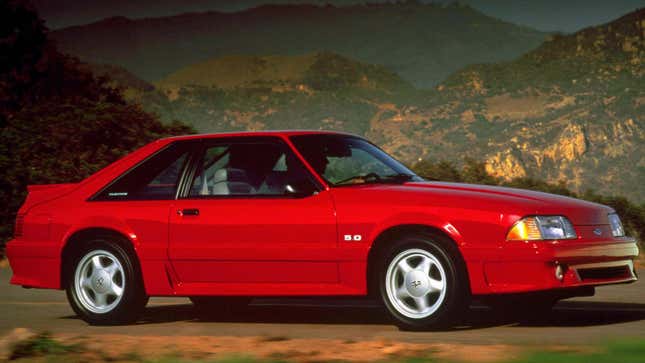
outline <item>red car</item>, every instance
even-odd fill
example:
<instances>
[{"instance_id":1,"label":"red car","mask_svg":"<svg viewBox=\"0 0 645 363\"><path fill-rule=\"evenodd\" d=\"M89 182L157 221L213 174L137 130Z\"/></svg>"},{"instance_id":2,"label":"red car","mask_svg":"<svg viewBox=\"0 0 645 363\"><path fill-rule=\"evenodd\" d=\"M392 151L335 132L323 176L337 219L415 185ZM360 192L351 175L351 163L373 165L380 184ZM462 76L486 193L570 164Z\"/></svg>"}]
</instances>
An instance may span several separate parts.
<instances>
[{"instance_id":1,"label":"red car","mask_svg":"<svg viewBox=\"0 0 645 363\"><path fill-rule=\"evenodd\" d=\"M566 197L509 188L425 181L367 140L352 135L332 132L287 131L199 135L169 138L150 143L77 184L29 186L29 194L16 219L15 237L6 247L13 274L11 283L34 288L64 289L75 312L91 324L114 324L134 321L151 296L189 296L197 305L217 308L254 296L351 296L370 295L380 298L399 327L416 329L453 323L472 298L519 304L526 309L547 309L559 299L592 294L595 286L636 281L633 259L639 254L635 239L626 237L618 215L609 207Z\"/></svg>"}]
</instances>

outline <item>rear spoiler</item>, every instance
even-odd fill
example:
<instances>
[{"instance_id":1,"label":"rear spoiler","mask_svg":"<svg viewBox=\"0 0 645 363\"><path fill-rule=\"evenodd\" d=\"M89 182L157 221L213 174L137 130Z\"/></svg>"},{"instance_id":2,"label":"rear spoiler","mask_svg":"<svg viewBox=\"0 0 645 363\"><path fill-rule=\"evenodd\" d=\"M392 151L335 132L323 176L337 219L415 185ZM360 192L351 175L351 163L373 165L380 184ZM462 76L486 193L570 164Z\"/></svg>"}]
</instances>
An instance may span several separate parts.
<instances>
[{"instance_id":1,"label":"rear spoiler","mask_svg":"<svg viewBox=\"0 0 645 363\"><path fill-rule=\"evenodd\" d=\"M77 185L73 183L70 183L66 184L47 184L29 185L27 186L27 190L29 193L43 191L45 190L60 189L75 185Z\"/></svg>"},{"instance_id":2,"label":"rear spoiler","mask_svg":"<svg viewBox=\"0 0 645 363\"><path fill-rule=\"evenodd\" d=\"M55 184L33 185L27 185L28 196L20 209L19 214L25 215L29 210L36 205L52 200L74 189L79 183L69 183L67 184Z\"/></svg>"}]
</instances>

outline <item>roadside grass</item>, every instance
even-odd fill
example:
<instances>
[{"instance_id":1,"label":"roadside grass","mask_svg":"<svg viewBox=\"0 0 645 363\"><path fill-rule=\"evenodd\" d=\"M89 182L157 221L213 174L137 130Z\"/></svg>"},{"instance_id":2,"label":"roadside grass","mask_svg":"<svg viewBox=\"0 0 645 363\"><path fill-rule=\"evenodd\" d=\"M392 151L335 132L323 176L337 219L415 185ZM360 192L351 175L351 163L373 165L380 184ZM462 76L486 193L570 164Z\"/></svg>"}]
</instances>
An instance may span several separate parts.
<instances>
[{"instance_id":1,"label":"roadside grass","mask_svg":"<svg viewBox=\"0 0 645 363\"><path fill-rule=\"evenodd\" d=\"M75 353L79 353L83 351L83 347L77 344L71 345L64 344L52 338L51 334L47 332L43 332L14 345L10 355L9 356L9 360L17 360L23 358L29 358L45 356L61 356Z\"/></svg>"},{"instance_id":2,"label":"roadside grass","mask_svg":"<svg viewBox=\"0 0 645 363\"><path fill-rule=\"evenodd\" d=\"M645 337L644 339L619 341L607 344L604 348L595 352L582 354L578 352L553 352L545 351L532 353L522 358L513 361L508 363L557 363L561 362L574 363L641 363L645 362Z\"/></svg>"},{"instance_id":3,"label":"roadside grass","mask_svg":"<svg viewBox=\"0 0 645 363\"><path fill-rule=\"evenodd\" d=\"M300 357L295 359L290 359L289 355L274 355L267 358L256 358L250 355L230 355L209 359L193 359L185 358L178 352L171 355L153 359L146 359L141 353L133 352L120 355L115 357L103 352L92 351L82 344L65 344L55 339L48 333L42 333L16 344L8 357L9 361L17 361L23 363L77 363L99 362L112 363L121 362L144 363L274 363L307 362L342 362L338 360L321 360L314 357L304 360ZM430 353L424 356L401 358L394 356L379 363L456 363L460 362L515 363L558 363L562 362L573 363L645 363L645 338L637 339L617 341L598 347L591 346L579 347L573 347L569 350L548 350L538 351L533 348L527 349L525 353L514 359L497 361L488 359L484 357L475 357L471 360L458 361L436 357Z\"/></svg>"},{"instance_id":4,"label":"roadside grass","mask_svg":"<svg viewBox=\"0 0 645 363\"><path fill-rule=\"evenodd\" d=\"M645 338L638 340L630 340L610 343L603 347L586 351L582 353L580 349L573 349L569 351L530 351L518 358L510 360L498 361L500 363L560 363L564 362L571 363L645 363ZM197 361L185 360L175 357L168 357L158 360L149 360L144 363L204 363L208 362L217 363L284 363L293 361L287 358L267 359L259 359L247 356L230 356L225 358L206 361ZM401 359L394 358L379 363L460 363L465 361L456 361L438 358L431 355ZM491 362L480 357L473 357L473 362ZM311 362L324 362L315 359ZM337 363L341 361L325 361Z\"/></svg>"}]
</instances>

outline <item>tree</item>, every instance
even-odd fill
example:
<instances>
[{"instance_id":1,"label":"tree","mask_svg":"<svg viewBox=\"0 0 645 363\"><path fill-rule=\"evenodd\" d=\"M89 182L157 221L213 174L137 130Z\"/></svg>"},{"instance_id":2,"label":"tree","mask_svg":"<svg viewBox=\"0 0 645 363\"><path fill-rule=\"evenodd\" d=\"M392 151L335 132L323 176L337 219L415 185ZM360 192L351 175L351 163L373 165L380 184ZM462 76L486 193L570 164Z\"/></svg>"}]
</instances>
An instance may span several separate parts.
<instances>
[{"instance_id":1,"label":"tree","mask_svg":"<svg viewBox=\"0 0 645 363\"><path fill-rule=\"evenodd\" d=\"M139 106L126 103L119 89L111 87L108 79L95 77L78 59L59 53L53 45L47 41L45 28L35 12L23 1L11 0L0 5L1 20L0 27L0 95L0 171L0 205L7 206L0 209L0 256L5 242L11 235L16 212L26 196L26 186L30 184L62 183L77 182L133 150L157 138L194 132L191 128L179 123L164 125L153 115L146 113Z\"/></svg>"},{"instance_id":2,"label":"tree","mask_svg":"<svg viewBox=\"0 0 645 363\"><path fill-rule=\"evenodd\" d=\"M34 85L46 70L47 55L51 50L46 39L46 29L31 5L25 1L15 0L0 1L0 114L3 118L0 122L0 126L5 125L7 112L18 109L29 98L26 94L35 89Z\"/></svg>"},{"instance_id":3,"label":"tree","mask_svg":"<svg viewBox=\"0 0 645 363\"><path fill-rule=\"evenodd\" d=\"M413 166L413 170L419 175L429 180L436 180L452 182L461 182L462 178L460 173L452 163L445 161L441 161L436 163L426 160L421 160Z\"/></svg>"},{"instance_id":4,"label":"tree","mask_svg":"<svg viewBox=\"0 0 645 363\"><path fill-rule=\"evenodd\" d=\"M497 178L492 176L487 172L485 167L485 163L476 160L471 158L464 158L464 167L462 173L462 177L464 182L468 183L479 184L496 185L500 184L500 180Z\"/></svg>"}]
</instances>

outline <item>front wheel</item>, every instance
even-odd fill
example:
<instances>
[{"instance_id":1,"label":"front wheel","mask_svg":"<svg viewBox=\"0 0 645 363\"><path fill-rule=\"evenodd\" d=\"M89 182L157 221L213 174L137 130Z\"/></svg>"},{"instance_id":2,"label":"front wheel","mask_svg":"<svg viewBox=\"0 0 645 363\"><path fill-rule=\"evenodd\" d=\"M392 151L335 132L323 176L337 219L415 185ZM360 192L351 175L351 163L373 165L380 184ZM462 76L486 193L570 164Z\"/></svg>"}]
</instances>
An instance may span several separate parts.
<instances>
[{"instance_id":1,"label":"front wheel","mask_svg":"<svg viewBox=\"0 0 645 363\"><path fill-rule=\"evenodd\" d=\"M469 303L469 288L467 280L467 275L459 257L458 251L451 242L439 236L406 237L393 245L384 259L380 275L380 289L381 297L396 324L403 329L416 330L445 326L455 323Z\"/></svg>"},{"instance_id":2,"label":"front wheel","mask_svg":"<svg viewBox=\"0 0 645 363\"><path fill-rule=\"evenodd\" d=\"M143 286L140 275L130 255L120 246L104 241L93 241L88 243L86 248L79 252L74 260L74 269L69 275L66 289L68 300L72 308L82 319L91 324L100 325L122 324L132 322L136 319L146 304L148 299L144 292Z\"/></svg>"}]
</instances>

